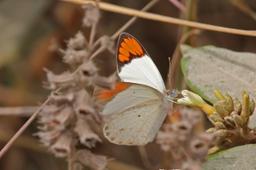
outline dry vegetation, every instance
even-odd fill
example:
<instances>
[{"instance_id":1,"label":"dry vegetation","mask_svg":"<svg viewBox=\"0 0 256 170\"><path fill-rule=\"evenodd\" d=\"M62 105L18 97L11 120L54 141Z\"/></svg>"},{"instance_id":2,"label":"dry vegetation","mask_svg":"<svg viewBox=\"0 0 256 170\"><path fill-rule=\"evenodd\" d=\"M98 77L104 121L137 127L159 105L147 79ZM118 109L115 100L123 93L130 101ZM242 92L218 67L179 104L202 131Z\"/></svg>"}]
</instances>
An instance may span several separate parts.
<instances>
[{"instance_id":1,"label":"dry vegetation","mask_svg":"<svg viewBox=\"0 0 256 170\"><path fill-rule=\"evenodd\" d=\"M19 47L16 53L0 54L11 58L8 62L0 60L0 72L1 76L0 93L1 108L0 139L2 147L0 154L1 161L0 169L7 170L17 169L22 170L38 169L59 170L65 169L72 170L92 169L99 170L107 169L112 170L166 169L175 168L187 170L199 170L207 159L207 154L241 145L255 143L256 135L254 128L248 127L250 117L254 111L255 105L254 101L246 91L242 95L241 100L219 91L214 91L217 101L212 104L203 101L201 97L191 92L181 91L178 97L182 102L177 100L165 121L154 142L144 146L120 146L112 144L105 139L102 130L105 118L100 114L105 103L98 100L96 96L100 90L112 89L119 80L116 72L115 59L115 48L116 40L121 32L125 31L131 33L141 41L148 50L163 76L167 75L165 81L168 89L188 89L180 68L181 57L180 46L185 43L195 47L207 44L211 44L235 50L255 52L254 42L256 35L256 31L251 30L255 24L255 1L233 0L222 2L218 2L211 0L172 0L130 1L125 2L82 0L67 0L52 2L48 1L44 4L33 4L44 11L36 19L27 21L30 25L23 34L24 38L18 42ZM6 1L2 8L9 7ZM5 34L12 34L11 30ZM15 55L22 57L9 57ZM24 41L28 47L24 47Z\"/></svg>"}]
</instances>

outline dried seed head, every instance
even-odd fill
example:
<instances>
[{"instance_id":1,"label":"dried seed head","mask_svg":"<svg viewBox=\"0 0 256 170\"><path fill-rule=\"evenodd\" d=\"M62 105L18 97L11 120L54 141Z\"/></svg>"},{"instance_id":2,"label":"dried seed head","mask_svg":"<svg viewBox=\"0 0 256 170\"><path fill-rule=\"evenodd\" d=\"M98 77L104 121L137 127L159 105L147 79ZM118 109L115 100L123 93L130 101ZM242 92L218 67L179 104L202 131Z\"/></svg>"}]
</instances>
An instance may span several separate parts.
<instances>
[{"instance_id":1,"label":"dried seed head","mask_svg":"<svg viewBox=\"0 0 256 170\"><path fill-rule=\"evenodd\" d=\"M86 44L85 41L86 41L84 35L83 36L82 32L79 31L74 37L75 38L72 38L68 41L67 46L69 49L79 50L84 49Z\"/></svg>"},{"instance_id":2,"label":"dried seed head","mask_svg":"<svg viewBox=\"0 0 256 170\"><path fill-rule=\"evenodd\" d=\"M80 72L81 80L84 80L84 82L88 82L88 78L89 79L95 75L95 73L96 75L98 70L97 68L93 62L91 61L83 63L80 67Z\"/></svg>"},{"instance_id":3,"label":"dried seed head","mask_svg":"<svg viewBox=\"0 0 256 170\"><path fill-rule=\"evenodd\" d=\"M178 122L172 126L173 130L176 133L180 135L176 136L179 138L176 140L183 141L187 140L190 136L191 130L192 132L192 127L190 123L187 121L180 121L182 122Z\"/></svg>"},{"instance_id":4,"label":"dried seed head","mask_svg":"<svg viewBox=\"0 0 256 170\"><path fill-rule=\"evenodd\" d=\"M104 37L103 35L100 39L101 47L108 49L111 53L114 53L115 51L115 45L113 44L115 44L113 39L111 39L111 37L105 35Z\"/></svg>"},{"instance_id":5,"label":"dried seed head","mask_svg":"<svg viewBox=\"0 0 256 170\"><path fill-rule=\"evenodd\" d=\"M56 122L58 122L61 127L61 125L63 126L67 125L69 122L70 121L71 121L74 115L73 113L73 109L69 106L67 104L67 106L63 108L58 112L55 114L57 115L55 115L53 120Z\"/></svg>"},{"instance_id":6,"label":"dried seed head","mask_svg":"<svg viewBox=\"0 0 256 170\"><path fill-rule=\"evenodd\" d=\"M74 130L77 134L79 138L79 141L83 144L89 148L95 147L95 146L97 142L101 142L101 140L97 134L91 130L91 129L86 119L80 118L79 118L76 123L76 125L74 129Z\"/></svg>"},{"instance_id":7,"label":"dried seed head","mask_svg":"<svg viewBox=\"0 0 256 170\"><path fill-rule=\"evenodd\" d=\"M87 27L91 27L93 25L97 23L100 17L100 12L98 8L91 4L88 4L84 6L85 12L85 13L82 23L83 21L83 26Z\"/></svg>"},{"instance_id":8,"label":"dried seed head","mask_svg":"<svg viewBox=\"0 0 256 170\"><path fill-rule=\"evenodd\" d=\"M58 75L55 74L49 70L45 68L44 70L46 73L47 79L47 83L44 84L47 86L45 86L47 89L54 90L61 87L66 87L71 85L74 81L74 77L71 73L67 71L68 72L64 72Z\"/></svg>"},{"instance_id":9,"label":"dried seed head","mask_svg":"<svg viewBox=\"0 0 256 170\"><path fill-rule=\"evenodd\" d=\"M94 76L92 80L93 84L99 87L107 89L113 89L115 86L117 79L116 73L113 74L108 77L104 77L99 75L98 74Z\"/></svg>"},{"instance_id":10,"label":"dried seed head","mask_svg":"<svg viewBox=\"0 0 256 170\"><path fill-rule=\"evenodd\" d=\"M49 112L45 112L45 110L44 109L40 115L39 123L40 122L42 124L48 124L46 125L50 128L52 123L52 126L57 126L57 124L60 128L62 126L64 127L60 129L64 129L64 128L66 124L71 118L73 115L73 108L67 105L65 106L56 108L56 110ZM45 115L42 115L43 114ZM46 115L48 116L45 116Z\"/></svg>"},{"instance_id":11,"label":"dried seed head","mask_svg":"<svg viewBox=\"0 0 256 170\"><path fill-rule=\"evenodd\" d=\"M58 137L56 141L53 145L50 146L50 150L56 155L54 156L61 157L65 157L70 153L72 145L72 137L71 133L67 133L69 132L65 133Z\"/></svg>"},{"instance_id":12,"label":"dried seed head","mask_svg":"<svg viewBox=\"0 0 256 170\"><path fill-rule=\"evenodd\" d=\"M197 161L199 162L195 161L187 161L183 164L182 165L181 169L184 170L201 170L202 169L201 166L201 162Z\"/></svg>"},{"instance_id":13,"label":"dried seed head","mask_svg":"<svg viewBox=\"0 0 256 170\"><path fill-rule=\"evenodd\" d=\"M83 64L81 63L84 61L87 57L88 59L89 53L86 49L76 50L72 49L68 49L64 51L61 52L64 54L63 57L63 61L68 64L72 66Z\"/></svg>"},{"instance_id":14,"label":"dried seed head","mask_svg":"<svg viewBox=\"0 0 256 170\"><path fill-rule=\"evenodd\" d=\"M42 127L43 130L41 131L36 133L35 136L39 137L40 138L40 142L44 144L45 146L50 147L56 140L61 134L62 131L58 129L48 129L47 130L48 126L46 127Z\"/></svg>"},{"instance_id":15,"label":"dried seed head","mask_svg":"<svg viewBox=\"0 0 256 170\"><path fill-rule=\"evenodd\" d=\"M76 99L73 105L74 108L77 115L77 116L82 117L91 116L96 122L100 122L101 119L100 119L98 114L96 110L95 111L95 106L94 102L91 97L86 90L81 90L77 92L76 93Z\"/></svg>"},{"instance_id":16,"label":"dried seed head","mask_svg":"<svg viewBox=\"0 0 256 170\"><path fill-rule=\"evenodd\" d=\"M68 156L69 162L73 162L72 169L76 168L77 170L86 167L91 169L100 170L105 169L107 161L106 157L96 155L87 150L81 150L81 144L88 149L94 147L97 142L101 142L101 140L97 134L91 129L98 128L101 118L98 114L100 104L95 102L92 93L96 87L107 88L111 88L114 86L116 79L116 75L112 75L109 77L105 77L99 76L99 69L92 60L93 56L98 50L95 48L113 50L113 41L108 36L104 36L98 41L93 41L97 24L100 17L99 9L92 5L85 5L85 16L83 20L83 26L92 27L90 38L90 45L82 32L79 32L67 42L67 49L61 51L64 62L70 65L70 72L65 72L61 74L57 75L46 69L47 77L47 88L54 92L58 91L60 93L52 95L50 101L45 108L50 107L52 109L44 109L39 118L39 131L36 135L40 138L40 141L44 144L57 156Z\"/></svg>"},{"instance_id":17,"label":"dried seed head","mask_svg":"<svg viewBox=\"0 0 256 170\"><path fill-rule=\"evenodd\" d=\"M61 50L61 51L63 55L63 61L68 64L74 67L75 66L81 65L87 58L88 60L89 54L90 54L88 49L86 48L87 44L87 42L85 38L81 32L78 32L75 36L68 41L67 45L67 49L65 50Z\"/></svg>"},{"instance_id":18,"label":"dried seed head","mask_svg":"<svg viewBox=\"0 0 256 170\"><path fill-rule=\"evenodd\" d=\"M72 170L84 170L84 168L82 164L78 162L73 162L72 165Z\"/></svg>"},{"instance_id":19,"label":"dried seed head","mask_svg":"<svg viewBox=\"0 0 256 170\"><path fill-rule=\"evenodd\" d=\"M175 162L175 166L170 168L187 169L192 169L199 170L203 161L204 161L208 151L213 139L212 135L209 134L203 131L204 130L195 128L202 123L201 118L198 114L203 114L196 110L191 109L187 108L179 109L181 117L177 120L171 124L166 124L163 126L163 130L158 133L157 138L157 143L160 144L162 151L169 152L172 156L172 162Z\"/></svg>"},{"instance_id":20,"label":"dried seed head","mask_svg":"<svg viewBox=\"0 0 256 170\"><path fill-rule=\"evenodd\" d=\"M75 97L73 93L69 92L65 93L67 94L56 93L52 94L51 98L50 99L50 103L54 103L58 105L65 103L69 103L73 102L74 98Z\"/></svg>"},{"instance_id":21,"label":"dried seed head","mask_svg":"<svg viewBox=\"0 0 256 170\"><path fill-rule=\"evenodd\" d=\"M185 119L190 122L190 124L194 125L197 124L202 121L202 114L199 110L195 109L189 109L183 108L181 111L181 115L183 118L184 119Z\"/></svg>"},{"instance_id":22,"label":"dried seed head","mask_svg":"<svg viewBox=\"0 0 256 170\"><path fill-rule=\"evenodd\" d=\"M99 170L105 170L107 165L107 158L104 156L94 154L91 152L87 150L80 150L75 153L73 159L72 157L72 162L75 163L79 163L85 167L90 168L88 169Z\"/></svg>"},{"instance_id":23,"label":"dried seed head","mask_svg":"<svg viewBox=\"0 0 256 170\"><path fill-rule=\"evenodd\" d=\"M207 155L208 150L209 146L209 145L202 140L198 139L195 139L190 142L190 148L191 154L192 154L194 159L202 159L202 158L204 159Z\"/></svg>"},{"instance_id":24,"label":"dried seed head","mask_svg":"<svg viewBox=\"0 0 256 170\"><path fill-rule=\"evenodd\" d=\"M163 127L164 131L159 131L157 137L157 142L161 147L162 150L166 152L170 151L172 148L173 141L177 140L176 139L176 137L174 133L172 133L172 125L170 124L164 124Z\"/></svg>"}]
</instances>

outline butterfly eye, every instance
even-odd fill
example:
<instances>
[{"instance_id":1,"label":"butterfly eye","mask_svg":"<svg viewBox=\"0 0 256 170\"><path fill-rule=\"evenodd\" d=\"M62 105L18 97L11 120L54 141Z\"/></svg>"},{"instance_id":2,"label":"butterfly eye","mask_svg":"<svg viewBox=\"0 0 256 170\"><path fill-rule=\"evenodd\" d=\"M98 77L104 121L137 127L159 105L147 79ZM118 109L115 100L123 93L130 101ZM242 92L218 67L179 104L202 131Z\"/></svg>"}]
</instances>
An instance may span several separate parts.
<instances>
[{"instance_id":1,"label":"butterfly eye","mask_svg":"<svg viewBox=\"0 0 256 170\"><path fill-rule=\"evenodd\" d=\"M181 93L179 90L175 89L171 90L168 90L166 93L166 97L168 101L175 103L177 103L177 101L180 97Z\"/></svg>"},{"instance_id":2,"label":"butterfly eye","mask_svg":"<svg viewBox=\"0 0 256 170\"><path fill-rule=\"evenodd\" d=\"M175 102L179 97L181 93L179 90L175 89L171 90L169 90L166 92L168 100Z\"/></svg>"}]
</instances>

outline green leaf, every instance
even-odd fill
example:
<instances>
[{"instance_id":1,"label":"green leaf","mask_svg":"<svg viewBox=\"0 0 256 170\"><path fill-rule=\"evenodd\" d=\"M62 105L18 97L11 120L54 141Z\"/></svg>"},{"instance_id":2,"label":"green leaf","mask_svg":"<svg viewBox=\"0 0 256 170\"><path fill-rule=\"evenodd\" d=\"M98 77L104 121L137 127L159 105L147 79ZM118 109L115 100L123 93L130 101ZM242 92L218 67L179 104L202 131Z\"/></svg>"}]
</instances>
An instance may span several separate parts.
<instances>
[{"instance_id":1,"label":"green leaf","mask_svg":"<svg viewBox=\"0 0 256 170\"><path fill-rule=\"evenodd\" d=\"M216 99L215 99L213 91L217 89L229 94L234 97L241 98L241 95L244 90L247 90L251 96L255 98L256 80L256 54L252 53L241 52L237 52L222 48L211 46L206 46L197 48L193 48L186 45L182 45L181 50L183 57L181 61L181 66L186 82L190 89L197 93L209 102L214 103Z\"/></svg>"},{"instance_id":2,"label":"green leaf","mask_svg":"<svg viewBox=\"0 0 256 170\"><path fill-rule=\"evenodd\" d=\"M236 147L213 154L209 156L208 155L208 159L203 165L203 169L206 170L255 170L256 168L256 145L254 144L247 144L249 145L245 145Z\"/></svg>"}]
</instances>

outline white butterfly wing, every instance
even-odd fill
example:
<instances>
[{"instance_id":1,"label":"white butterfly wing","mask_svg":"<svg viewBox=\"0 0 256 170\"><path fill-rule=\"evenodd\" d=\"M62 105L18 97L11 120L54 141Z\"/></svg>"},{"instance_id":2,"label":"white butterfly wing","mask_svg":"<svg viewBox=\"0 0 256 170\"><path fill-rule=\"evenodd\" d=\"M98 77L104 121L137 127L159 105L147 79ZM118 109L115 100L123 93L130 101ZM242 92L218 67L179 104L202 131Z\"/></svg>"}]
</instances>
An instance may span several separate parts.
<instances>
[{"instance_id":1,"label":"white butterfly wing","mask_svg":"<svg viewBox=\"0 0 256 170\"><path fill-rule=\"evenodd\" d=\"M162 78L160 73L154 63L138 40L137 41L134 37L127 33L122 33L119 38L117 52L117 61L120 79L124 82L134 83L139 84L145 85L153 88L157 90L162 93L164 92L165 88L165 86Z\"/></svg>"},{"instance_id":2,"label":"white butterfly wing","mask_svg":"<svg viewBox=\"0 0 256 170\"><path fill-rule=\"evenodd\" d=\"M127 145L144 145L153 140L155 136L162 124L166 116L167 112L167 106L165 102L162 94L152 88L141 85L132 84L129 88L121 92L110 101L105 107L103 111L103 115L110 115L109 119L106 123L103 130L105 137L111 142L116 144Z\"/></svg>"},{"instance_id":3,"label":"white butterfly wing","mask_svg":"<svg viewBox=\"0 0 256 170\"><path fill-rule=\"evenodd\" d=\"M142 84L153 88L158 90L159 92L163 93L165 89L165 86L161 76L157 68L150 57L146 55L142 57L134 59L129 63L124 66L119 73L119 75L122 81L132 83Z\"/></svg>"}]
</instances>

